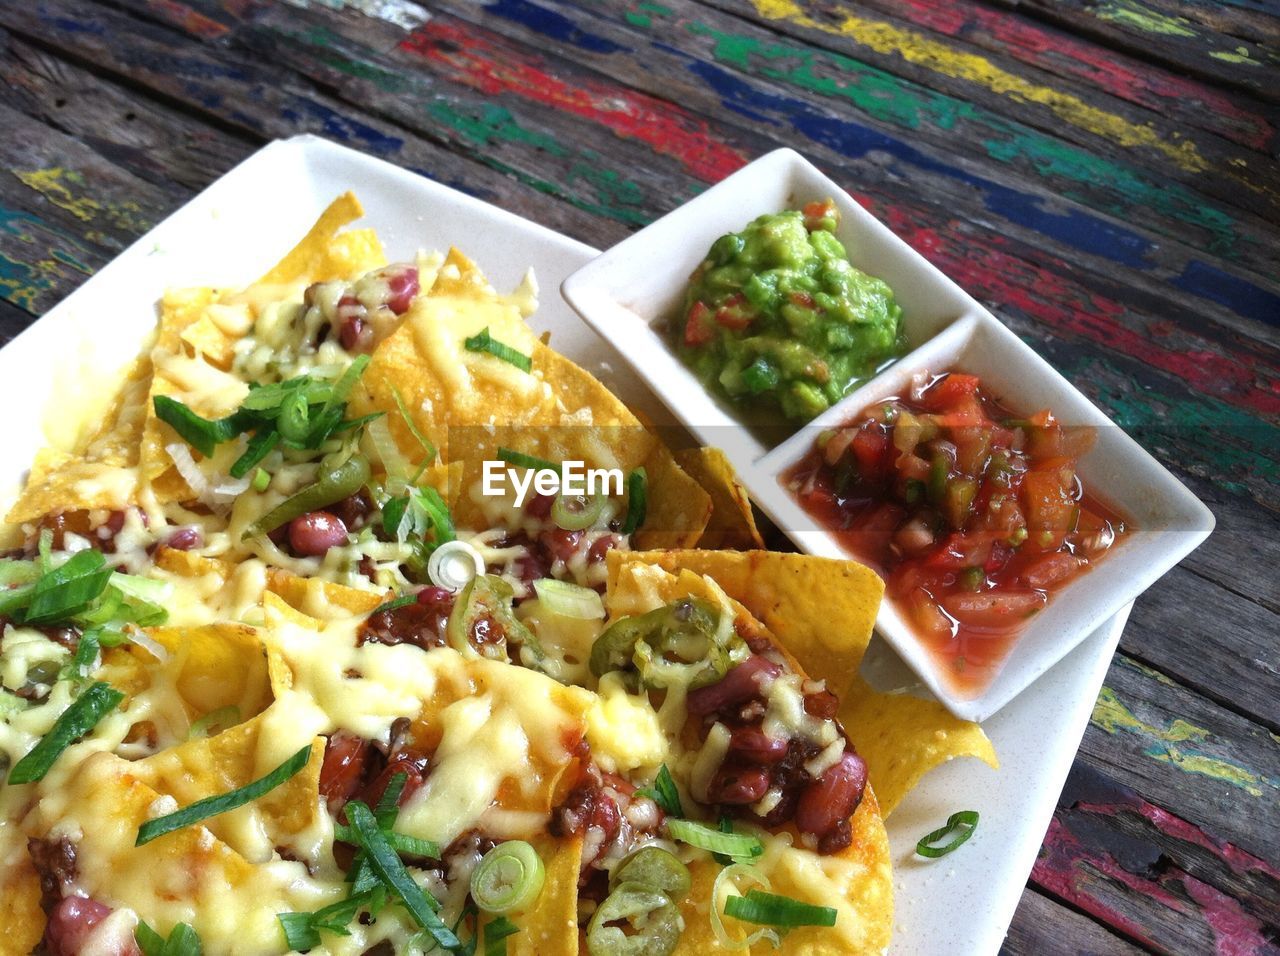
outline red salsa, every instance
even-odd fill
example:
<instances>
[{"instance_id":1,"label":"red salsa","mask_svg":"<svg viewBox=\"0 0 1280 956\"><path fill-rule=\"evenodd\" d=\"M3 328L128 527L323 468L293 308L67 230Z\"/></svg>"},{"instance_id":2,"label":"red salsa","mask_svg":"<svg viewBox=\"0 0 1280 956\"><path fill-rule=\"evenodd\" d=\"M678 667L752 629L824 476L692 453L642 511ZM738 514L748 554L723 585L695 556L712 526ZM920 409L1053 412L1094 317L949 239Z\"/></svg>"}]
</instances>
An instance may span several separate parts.
<instances>
[{"instance_id":1,"label":"red salsa","mask_svg":"<svg viewBox=\"0 0 1280 956\"><path fill-rule=\"evenodd\" d=\"M887 593L936 657L947 664L956 690L976 694L992 679L1026 621L1046 605L1051 595L1097 560L1126 530L1124 521L1084 491L1076 472L1076 460L1089 449L1094 437L1091 428L1064 428L1047 409L1025 418L1006 410L971 374L952 373L919 379L908 397L883 400L840 428L823 432L810 453L784 476L784 482L808 513L837 534L849 553L875 568L886 579Z\"/></svg>"}]
</instances>

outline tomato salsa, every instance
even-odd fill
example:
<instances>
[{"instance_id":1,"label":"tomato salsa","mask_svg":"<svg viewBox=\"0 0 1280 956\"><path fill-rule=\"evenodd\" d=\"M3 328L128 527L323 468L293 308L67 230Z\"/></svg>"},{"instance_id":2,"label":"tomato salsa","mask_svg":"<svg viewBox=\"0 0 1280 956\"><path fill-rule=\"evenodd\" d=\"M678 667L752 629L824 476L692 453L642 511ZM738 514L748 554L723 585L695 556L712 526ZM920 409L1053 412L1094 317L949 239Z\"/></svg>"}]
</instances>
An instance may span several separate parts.
<instances>
[{"instance_id":1,"label":"tomato salsa","mask_svg":"<svg viewBox=\"0 0 1280 956\"><path fill-rule=\"evenodd\" d=\"M822 432L811 452L784 476L784 482L808 513L837 534L846 550L884 576L888 593L938 660L945 662L956 691L978 693L995 674L1022 628L1067 582L1084 571L1126 533L1125 522L1084 490L1075 465L1094 440L1091 428L1064 428L1048 409L1024 418L1005 409L973 375L951 373L918 377L908 397L883 400L842 427Z\"/></svg>"}]
</instances>

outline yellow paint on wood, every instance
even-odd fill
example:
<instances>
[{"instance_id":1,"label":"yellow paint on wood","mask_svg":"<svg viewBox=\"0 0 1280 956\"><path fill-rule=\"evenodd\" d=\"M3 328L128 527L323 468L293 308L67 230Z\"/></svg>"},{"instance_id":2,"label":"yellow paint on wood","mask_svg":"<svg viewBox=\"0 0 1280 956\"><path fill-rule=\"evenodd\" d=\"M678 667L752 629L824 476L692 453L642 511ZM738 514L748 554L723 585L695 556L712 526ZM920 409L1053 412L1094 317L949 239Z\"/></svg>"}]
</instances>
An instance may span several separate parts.
<instances>
[{"instance_id":1,"label":"yellow paint on wood","mask_svg":"<svg viewBox=\"0 0 1280 956\"><path fill-rule=\"evenodd\" d=\"M1195 173L1206 171L1210 166L1190 140L1168 141L1149 124L1134 123L1120 116L1090 104L1071 94L1037 84L1001 68L982 56L958 50L915 32L846 12L840 24L825 23L809 17L796 0L752 0L758 12L768 19L786 19L799 25L847 37L883 55L899 55L906 61L955 78L975 83L1011 99L1043 106L1064 121L1123 146L1151 148L1163 153L1184 170Z\"/></svg>"}]
</instances>

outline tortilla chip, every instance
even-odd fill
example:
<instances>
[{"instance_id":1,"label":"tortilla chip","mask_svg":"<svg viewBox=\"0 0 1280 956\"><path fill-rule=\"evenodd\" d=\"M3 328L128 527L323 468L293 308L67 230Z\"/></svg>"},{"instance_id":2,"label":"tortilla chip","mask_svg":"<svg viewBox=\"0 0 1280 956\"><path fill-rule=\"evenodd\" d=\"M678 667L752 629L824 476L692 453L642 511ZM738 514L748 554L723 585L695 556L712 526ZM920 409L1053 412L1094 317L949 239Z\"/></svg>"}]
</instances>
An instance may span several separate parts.
<instances>
[{"instance_id":1,"label":"tortilla chip","mask_svg":"<svg viewBox=\"0 0 1280 956\"><path fill-rule=\"evenodd\" d=\"M0 934L0 956L26 956L34 950L43 936L46 918L40 905L41 893L39 878L28 854L22 853L17 860L9 861L9 865L0 878L0 926L4 926L4 932Z\"/></svg>"},{"instance_id":2,"label":"tortilla chip","mask_svg":"<svg viewBox=\"0 0 1280 956\"><path fill-rule=\"evenodd\" d=\"M840 719L857 750L867 763L869 778L874 784L886 818L927 771L940 764L960 756L974 756L997 770L999 763L992 744L978 724L955 717L940 703L903 694L883 694L875 692L859 677L841 700Z\"/></svg>"},{"instance_id":3,"label":"tortilla chip","mask_svg":"<svg viewBox=\"0 0 1280 956\"><path fill-rule=\"evenodd\" d=\"M738 481L732 466L719 448L700 447L681 450L674 454L680 467L711 496L712 508L710 519L696 546L701 549L751 550L764 548L764 542L756 526L754 513L746 490Z\"/></svg>"},{"instance_id":4,"label":"tortilla chip","mask_svg":"<svg viewBox=\"0 0 1280 956\"><path fill-rule=\"evenodd\" d=\"M510 956L574 956L578 951L577 913L578 899L577 885L579 876L583 841L581 836L561 840L540 836L533 843L544 863L545 871L544 887L532 910L514 918L521 932L510 938L508 945Z\"/></svg>"},{"instance_id":5,"label":"tortilla chip","mask_svg":"<svg viewBox=\"0 0 1280 956\"><path fill-rule=\"evenodd\" d=\"M765 625L811 679L827 681L827 687L839 696L844 694L857 672L872 632L884 585L873 571L855 562L790 553L758 551L740 552L688 550L665 552L610 552L610 581L622 564L636 560L671 570L679 568L709 575L734 599Z\"/></svg>"},{"instance_id":6,"label":"tortilla chip","mask_svg":"<svg viewBox=\"0 0 1280 956\"><path fill-rule=\"evenodd\" d=\"M321 621L333 618L336 610L339 616L363 615L368 613L388 599L388 594L363 591L315 578L305 578L280 569L269 568L267 572L267 586L269 591L283 599L289 606L313 619Z\"/></svg>"},{"instance_id":7,"label":"tortilla chip","mask_svg":"<svg viewBox=\"0 0 1280 956\"><path fill-rule=\"evenodd\" d=\"M275 286L292 284L303 281L316 282L348 277L357 271L369 271L363 266L367 262L377 260L369 269L385 263L380 244L372 230L355 230L338 236L342 227L364 215L364 209L352 192L348 191L332 201L307 233L277 264L256 282L254 286Z\"/></svg>"}]
</instances>

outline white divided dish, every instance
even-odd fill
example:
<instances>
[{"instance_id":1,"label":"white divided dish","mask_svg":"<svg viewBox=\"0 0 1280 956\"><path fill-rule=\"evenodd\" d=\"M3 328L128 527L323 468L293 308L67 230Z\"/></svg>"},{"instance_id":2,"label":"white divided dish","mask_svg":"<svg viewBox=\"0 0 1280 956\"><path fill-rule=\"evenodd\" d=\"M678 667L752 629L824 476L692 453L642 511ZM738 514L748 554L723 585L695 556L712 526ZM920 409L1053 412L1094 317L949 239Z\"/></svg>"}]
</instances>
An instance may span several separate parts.
<instances>
[{"instance_id":1,"label":"white divided dish","mask_svg":"<svg viewBox=\"0 0 1280 956\"><path fill-rule=\"evenodd\" d=\"M1091 568L1064 587L1018 636L997 676L974 697L953 687L943 664L919 641L902 610L886 596L875 627L936 697L958 716L980 722L998 711L1203 541L1213 528L1213 515L1162 466L984 308L849 197L846 191L793 151L784 149L766 155L611 249L571 276L562 287L566 299L603 338L622 344L635 369L703 444L722 446L753 499L802 551L830 557L850 557L837 539L802 509L780 478L810 450L819 431L844 424L881 399L909 394L913 375L956 370L977 375L1004 406L1026 416L1048 407L1066 427L1087 427L1097 434L1093 447L1078 461L1082 486L1137 526ZM895 292L910 352L774 448L742 426L731 408L712 396L670 348L666 320L680 308L688 278L720 235L741 230L754 217L832 198L841 212L837 234L856 268L885 280Z\"/></svg>"},{"instance_id":2,"label":"white divided dish","mask_svg":"<svg viewBox=\"0 0 1280 956\"><path fill-rule=\"evenodd\" d=\"M367 208L364 224L377 229L392 260L408 258L420 247L443 249L454 243L478 262L499 289L513 288L530 266L548 291L597 254L579 242L411 173L317 138L304 136L270 145L237 167L151 231L0 352L0 398L23 413L7 416L1 426L6 454L0 480L16 485L46 437L41 424L86 397L102 401L113 373L131 361L155 325L157 302L167 287L197 284L241 285L254 280L298 239L335 195L352 188ZM993 954L998 950L1021 894L1127 616L1123 608L984 725L1002 762L997 772L974 760L957 760L928 774L887 821L893 862L896 912L891 954ZM533 324L551 333L555 347L599 376L633 407L661 409L615 349L584 326L555 294L545 294ZM963 849L939 861L924 861L913 854L917 839L959 809L978 809L982 823ZM968 310L968 298L956 290L944 308L923 295L909 301L917 328L937 330ZM880 685L910 683L910 675L894 655L876 640L865 668ZM698 242L739 226L755 207L744 203L733 215L709 224ZM779 209L791 196L790 179L768 196ZM901 268L919 269L907 253ZM890 261L879 272L889 278ZM640 354L628 344L628 358ZM889 234L876 223L874 234Z\"/></svg>"}]
</instances>

